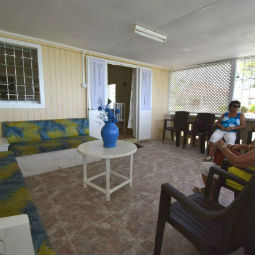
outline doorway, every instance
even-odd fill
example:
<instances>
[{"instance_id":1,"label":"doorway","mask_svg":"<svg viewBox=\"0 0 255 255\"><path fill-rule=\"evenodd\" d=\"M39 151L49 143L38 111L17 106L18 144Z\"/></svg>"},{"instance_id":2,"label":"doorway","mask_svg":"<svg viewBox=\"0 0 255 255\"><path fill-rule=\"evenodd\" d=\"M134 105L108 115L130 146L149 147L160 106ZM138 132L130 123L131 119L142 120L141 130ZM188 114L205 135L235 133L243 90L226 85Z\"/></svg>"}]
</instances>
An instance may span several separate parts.
<instances>
[{"instance_id":1,"label":"doorway","mask_svg":"<svg viewBox=\"0 0 255 255\"><path fill-rule=\"evenodd\" d=\"M117 124L119 128L119 139L130 140L135 139L135 135L133 121L132 121L136 106L132 103L133 101L131 97L132 82L132 78L135 68L117 65L108 64L108 85L107 87L108 97L112 102L112 107L114 106L120 110L120 115L119 115ZM134 88L134 81L133 86Z\"/></svg>"},{"instance_id":2,"label":"doorway","mask_svg":"<svg viewBox=\"0 0 255 255\"><path fill-rule=\"evenodd\" d=\"M137 138L137 141L151 139L152 107L152 69L143 67L139 67L127 64L123 64L115 61L107 61L107 60L90 56L86 56L88 87L87 92L89 124L89 135L101 140L101 130L104 124L104 121L98 119L98 106L101 101L107 102L108 96L108 83L109 85L109 92L115 103L125 104L125 109L123 112L124 116L118 125L123 125L120 128L120 138L133 141ZM119 92L124 95L127 99L119 98ZM126 78L125 72L130 73ZM130 85L130 79L131 81L131 88ZM122 102L117 102L119 100Z\"/></svg>"}]
</instances>

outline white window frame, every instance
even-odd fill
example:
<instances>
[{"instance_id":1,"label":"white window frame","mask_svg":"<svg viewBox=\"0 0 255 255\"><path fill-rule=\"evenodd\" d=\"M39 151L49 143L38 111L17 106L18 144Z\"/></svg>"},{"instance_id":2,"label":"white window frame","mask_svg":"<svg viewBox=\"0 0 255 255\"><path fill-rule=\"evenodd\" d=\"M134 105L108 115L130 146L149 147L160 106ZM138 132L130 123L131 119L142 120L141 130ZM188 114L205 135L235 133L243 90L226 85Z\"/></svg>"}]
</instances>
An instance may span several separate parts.
<instances>
[{"instance_id":1,"label":"white window frame","mask_svg":"<svg viewBox=\"0 0 255 255\"><path fill-rule=\"evenodd\" d=\"M45 104L44 83L43 71L42 54L42 49L41 45L36 44L17 40L1 37L0 36L0 41L13 44L19 45L24 47L28 47L37 49L38 65L38 70L40 93L40 102L22 101L10 101L0 100L0 108L45 108Z\"/></svg>"}]
</instances>

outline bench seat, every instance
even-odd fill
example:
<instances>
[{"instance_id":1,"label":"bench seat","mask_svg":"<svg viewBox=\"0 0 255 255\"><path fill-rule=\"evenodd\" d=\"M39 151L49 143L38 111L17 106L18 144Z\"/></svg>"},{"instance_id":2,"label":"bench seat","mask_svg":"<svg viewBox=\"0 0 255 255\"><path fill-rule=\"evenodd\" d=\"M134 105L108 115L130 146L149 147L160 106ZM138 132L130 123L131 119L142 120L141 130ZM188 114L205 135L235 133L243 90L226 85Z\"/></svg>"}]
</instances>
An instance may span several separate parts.
<instances>
[{"instance_id":1,"label":"bench seat","mask_svg":"<svg viewBox=\"0 0 255 255\"><path fill-rule=\"evenodd\" d=\"M13 152L15 156L15 157L29 155L39 153L49 152L67 149L73 148L77 148L80 144L88 141L95 140L93 137L86 135L83 136L67 137L58 138L49 140L31 141L16 143L14 143L9 145L9 150Z\"/></svg>"},{"instance_id":2,"label":"bench seat","mask_svg":"<svg viewBox=\"0 0 255 255\"><path fill-rule=\"evenodd\" d=\"M93 140L95 140L95 138L89 136L89 123L88 119L84 118L71 118L69 119L41 120L29 121L18 121L4 122L2 123L3 131L3 136L6 137L10 145L9 146L8 150L12 151L16 157L30 155L39 153L50 152L61 150L76 148L82 143Z\"/></svg>"},{"instance_id":3,"label":"bench seat","mask_svg":"<svg viewBox=\"0 0 255 255\"><path fill-rule=\"evenodd\" d=\"M55 254L55 253L50 244L46 233L44 229L36 208L29 193L24 180L23 176L15 159L13 153L8 151L9 152L0 152L0 217L5 217L17 215L22 214L27 214L29 218L30 225L33 244L34 246L35 254L39 255L40 254L46 255Z\"/></svg>"}]
</instances>

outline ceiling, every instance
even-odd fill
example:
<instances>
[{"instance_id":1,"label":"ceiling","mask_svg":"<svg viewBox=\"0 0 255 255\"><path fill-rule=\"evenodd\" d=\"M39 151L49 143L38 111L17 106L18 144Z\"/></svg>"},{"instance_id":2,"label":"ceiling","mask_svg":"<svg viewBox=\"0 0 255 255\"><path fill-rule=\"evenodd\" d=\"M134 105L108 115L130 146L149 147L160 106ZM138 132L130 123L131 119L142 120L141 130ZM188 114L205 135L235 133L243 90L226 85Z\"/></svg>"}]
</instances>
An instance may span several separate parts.
<instances>
[{"instance_id":1,"label":"ceiling","mask_svg":"<svg viewBox=\"0 0 255 255\"><path fill-rule=\"evenodd\" d=\"M255 55L255 0L42 0L0 0L0 29L6 31L34 37L107 54L171 68L209 62L231 58ZM134 24L139 24L167 35L168 39L166 45L134 34Z\"/></svg>"}]
</instances>

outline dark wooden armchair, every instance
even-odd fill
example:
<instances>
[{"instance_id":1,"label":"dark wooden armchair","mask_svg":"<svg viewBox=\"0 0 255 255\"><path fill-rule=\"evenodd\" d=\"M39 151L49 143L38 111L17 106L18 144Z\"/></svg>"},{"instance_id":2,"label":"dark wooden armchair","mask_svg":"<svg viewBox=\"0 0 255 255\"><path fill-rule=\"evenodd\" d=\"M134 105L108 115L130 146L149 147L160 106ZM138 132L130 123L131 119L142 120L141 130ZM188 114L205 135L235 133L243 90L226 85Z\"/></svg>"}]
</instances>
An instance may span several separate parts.
<instances>
[{"instance_id":1,"label":"dark wooden armchair","mask_svg":"<svg viewBox=\"0 0 255 255\"><path fill-rule=\"evenodd\" d=\"M195 142L196 136L199 136L200 142L200 152L203 153L205 152L205 141L209 139L212 133L214 127L215 119L215 114L207 113L198 113L196 118L194 122L192 124L192 129L190 130L187 129L184 131L183 148L185 148L187 137L188 135L192 135L193 147L195 146Z\"/></svg>"},{"instance_id":2,"label":"dark wooden armchair","mask_svg":"<svg viewBox=\"0 0 255 255\"><path fill-rule=\"evenodd\" d=\"M220 254L222 255L231 253L243 246L246 254L254 254L255 250L255 177L253 176L248 183L242 179L235 176L218 167L212 167L210 170L205 190L205 194L194 194L186 196L169 184L162 184L161 189L160 201L154 251L154 255L160 255L164 231L166 221L180 232L199 250L200 254ZM215 199L209 199L210 190L213 184L213 174L217 174L223 178L228 178L246 186L228 207L224 207L215 201ZM172 197L178 201L171 204Z\"/></svg>"},{"instance_id":3,"label":"dark wooden armchair","mask_svg":"<svg viewBox=\"0 0 255 255\"><path fill-rule=\"evenodd\" d=\"M162 141L164 144L165 135L165 131L170 131L172 140L173 142L173 136L175 131L176 139L176 146L179 146L180 136L181 131L188 129L188 124L189 112L183 111L177 111L172 119L165 119L164 121L164 125ZM172 122L173 120L173 127L169 126L168 127L168 122Z\"/></svg>"}]
</instances>

